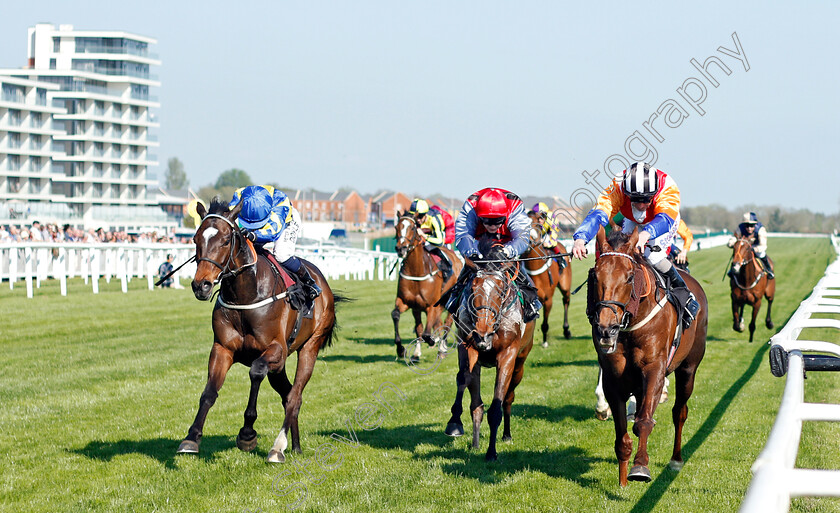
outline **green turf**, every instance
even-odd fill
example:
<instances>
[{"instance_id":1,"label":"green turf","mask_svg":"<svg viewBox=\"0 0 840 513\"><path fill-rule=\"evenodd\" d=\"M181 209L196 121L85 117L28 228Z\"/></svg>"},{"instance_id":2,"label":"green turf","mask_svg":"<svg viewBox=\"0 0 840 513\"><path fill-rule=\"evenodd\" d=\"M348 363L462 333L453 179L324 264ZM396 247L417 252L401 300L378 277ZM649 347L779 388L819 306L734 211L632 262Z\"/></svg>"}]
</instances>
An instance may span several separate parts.
<instances>
[{"instance_id":1,"label":"green turf","mask_svg":"<svg viewBox=\"0 0 840 513\"><path fill-rule=\"evenodd\" d=\"M194 416L205 380L211 340L210 305L195 300L189 290L147 290L144 280L132 280L128 294L120 293L119 282L103 283L97 296L79 280L70 280L68 297L60 296L57 282L45 281L29 300L21 282L10 292L7 281L0 284L0 433L0 511L30 512L137 511L206 512L283 511L306 491L297 511L531 511L736 512L751 478L750 467L763 446L775 418L785 381L771 376L767 357L770 332L759 322L755 343L732 331L728 284L721 281L730 250L718 247L691 255L691 268L710 296L710 328L706 356L700 367L683 438L685 466L678 474L666 468L672 449L671 401L660 406L650 444L652 483L618 487L612 423L594 420L596 358L583 308L584 293L572 298L572 341L563 340L560 308L554 310L549 349L534 347L513 407L513 443L499 443L499 462L484 462L489 430L484 422L480 451L471 451L468 416L463 416L468 435L455 440L442 434L454 395L455 357L446 358L436 370L420 375L395 358L391 317L396 283L335 281L332 286L357 300L341 306L339 340L320 355L300 413L302 456L290 456L285 465L271 466L263 461L283 418L281 402L269 386L263 386L256 429L261 433L258 448L250 455L237 450L233 439L241 426L249 383L246 367L234 365L207 422L199 456L174 456ZM773 312L778 330L809 292L835 255L827 239L772 239L770 251L777 264L778 290ZM839 427L832 423L806 423L798 464L805 467L840 468ZM840 403L839 375L808 373L806 399ZM376 401L374 394L387 381L405 393L405 401L383 392L394 411L380 409L362 430L354 416ZM823 512L840 510L837 499L795 499L793 511ZM357 448L330 438L332 432L347 437L348 418L359 441ZM484 369L483 398L489 404L494 371ZM331 441L336 452L319 454L328 471L316 462L316 449ZM585 278L585 265L574 263L575 286ZM401 333L410 340L410 315L405 315ZM837 333L824 330L816 334L840 342Z\"/></svg>"}]
</instances>

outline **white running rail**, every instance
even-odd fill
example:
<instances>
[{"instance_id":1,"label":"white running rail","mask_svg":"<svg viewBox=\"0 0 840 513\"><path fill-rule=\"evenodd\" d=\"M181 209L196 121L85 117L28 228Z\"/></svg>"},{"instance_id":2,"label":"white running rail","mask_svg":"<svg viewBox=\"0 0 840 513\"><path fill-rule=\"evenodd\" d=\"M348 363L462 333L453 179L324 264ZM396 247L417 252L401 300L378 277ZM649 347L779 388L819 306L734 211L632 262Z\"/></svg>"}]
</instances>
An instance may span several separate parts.
<instances>
[{"instance_id":1,"label":"white running rail","mask_svg":"<svg viewBox=\"0 0 840 513\"><path fill-rule=\"evenodd\" d=\"M127 286L132 278L146 279L149 291L153 289L158 268L169 252L175 255L174 263L176 267L196 254L193 244L131 243L39 243L29 242L0 245L0 280L7 281L10 289L21 281L25 283L28 298L32 298L44 279L59 279L61 295L67 296L67 279L80 277L91 286L93 293L99 293L99 280L104 279L108 284L112 278L120 280L122 291L127 293ZM398 272L390 272L398 261L397 255L392 253L326 246L297 246L296 254L314 263L328 280L340 278L359 280L395 280ZM181 279L192 280L196 269L195 263L190 263L179 270L175 276L179 284Z\"/></svg>"},{"instance_id":2,"label":"white running rail","mask_svg":"<svg viewBox=\"0 0 840 513\"><path fill-rule=\"evenodd\" d=\"M823 470L794 468L799 448L803 421L840 421L840 404L804 403L804 371L809 370L840 370L840 345L824 341L797 339L804 328L828 328L840 330L840 319L812 318L812 314L840 314L840 258L829 265L823 278L819 281L810 297L804 300L783 329L770 339L771 349L770 356L772 372L777 376L787 375L785 388L776 420L764 448L752 467L753 478L740 509L740 513L773 513L789 511L791 498L804 496L825 497L840 497L840 470ZM832 235L831 242L840 255L840 239Z\"/></svg>"}]
</instances>

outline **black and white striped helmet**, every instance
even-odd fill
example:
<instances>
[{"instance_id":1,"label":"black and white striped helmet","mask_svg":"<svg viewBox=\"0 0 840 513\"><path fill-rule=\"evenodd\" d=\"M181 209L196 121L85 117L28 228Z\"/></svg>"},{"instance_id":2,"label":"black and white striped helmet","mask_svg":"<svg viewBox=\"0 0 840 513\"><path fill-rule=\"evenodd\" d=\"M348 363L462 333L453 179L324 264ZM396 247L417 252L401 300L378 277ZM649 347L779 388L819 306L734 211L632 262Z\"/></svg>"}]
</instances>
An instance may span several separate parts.
<instances>
[{"instance_id":1,"label":"black and white striped helmet","mask_svg":"<svg viewBox=\"0 0 840 513\"><path fill-rule=\"evenodd\" d=\"M630 200L636 202L646 202L651 200L656 193L658 186L657 169L644 162L636 162L630 166L629 170L625 170L623 181L623 190Z\"/></svg>"}]
</instances>

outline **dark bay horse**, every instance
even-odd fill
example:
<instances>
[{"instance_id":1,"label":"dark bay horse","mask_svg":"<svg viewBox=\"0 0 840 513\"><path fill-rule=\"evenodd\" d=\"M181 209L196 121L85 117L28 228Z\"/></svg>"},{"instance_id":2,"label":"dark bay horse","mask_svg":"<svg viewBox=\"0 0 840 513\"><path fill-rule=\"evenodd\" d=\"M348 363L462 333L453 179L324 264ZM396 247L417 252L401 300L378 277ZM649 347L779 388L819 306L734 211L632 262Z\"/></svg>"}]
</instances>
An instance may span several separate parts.
<instances>
[{"instance_id":1,"label":"dark bay horse","mask_svg":"<svg viewBox=\"0 0 840 513\"><path fill-rule=\"evenodd\" d=\"M732 262L734 274L730 276L731 298L733 317L733 330L740 332L744 332L744 322L743 313L745 305L752 305L752 317L749 326L749 341L752 342L756 326L756 320L763 298L767 298L767 310L765 322L767 329L774 329L774 324L771 318L771 310L775 292L775 279L768 279L767 274L758 259L749 240L745 238L738 238L734 244Z\"/></svg>"},{"instance_id":2,"label":"dark bay horse","mask_svg":"<svg viewBox=\"0 0 840 513\"><path fill-rule=\"evenodd\" d=\"M532 219L529 250L522 255L526 271L531 277L537 289L539 298L543 305L543 318L541 328L543 338L542 347L548 347L547 338L549 327L548 319L553 305L554 290L559 289L562 295L564 311L563 332L566 339L571 339L568 318L568 313L571 295L571 287L572 277L571 260L569 256L562 256L566 263L562 271L557 261L553 258L555 254L550 250L543 247L541 241L544 234L543 222L534 216L529 214ZM566 253L566 249L563 244L558 242L558 246L561 253Z\"/></svg>"},{"instance_id":3,"label":"dark bay horse","mask_svg":"<svg viewBox=\"0 0 840 513\"><path fill-rule=\"evenodd\" d=\"M241 209L241 203L229 211L225 204L214 199L208 214L200 202L197 209L202 220L195 235L197 270L191 286L198 300L210 300L215 283L220 283L220 291L212 316L214 339L209 359L207 384L200 398L198 413L177 453L198 453L206 416L215 401L229 369L234 361L249 366L251 384L248 404L244 414L244 424L237 436L237 447L244 451L253 451L257 442L257 434L253 427L257 417L256 403L260 385L266 377L274 390L281 396L285 411L284 423L267 457L267 462L284 462L287 443L287 433L291 433L292 451L300 453L298 418L303 390L311 376L319 350L331 343L336 325L335 302L345 300L340 296L334 295L323 276L313 264L301 260L322 290L322 294L314 300L311 318L303 318L292 341L298 313L289 306L284 282L267 258L258 254L236 225L236 219ZM290 383L285 370L287 357L297 351L297 363L294 384Z\"/></svg>"},{"instance_id":4,"label":"dark bay horse","mask_svg":"<svg viewBox=\"0 0 840 513\"><path fill-rule=\"evenodd\" d=\"M497 430L504 416L503 441L511 440L510 425L510 414L516 386L520 383L524 373L524 363L532 348L535 321L523 322L523 310L514 281L516 273L520 272L518 264L509 262L500 264L487 263L479 264L468 295L466 308L459 310L457 321L459 342L458 347L459 368L456 378L457 388L456 397L451 409L452 415L444 432L451 436L461 436L465 433L461 422L462 402L465 389L469 389L471 400L470 407L473 423L473 448L478 449L480 427L484 413L484 406L480 396L480 367L496 367L496 378L492 403L488 411L488 420L491 435L485 460L492 461L497 459L496 444ZM490 252L490 259L504 259L501 252ZM467 261L467 265L475 267L475 263Z\"/></svg>"},{"instance_id":5,"label":"dark bay horse","mask_svg":"<svg viewBox=\"0 0 840 513\"><path fill-rule=\"evenodd\" d=\"M670 466L675 470L682 468L681 443L682 429L688 414L687 402L693 391L696 370L705 353L708 308L705 293L697 281L688 274L681 274L700 305L700 309L691 326L682 333L680 345L675 349L672 343L679 324L677 311L658 286L654 272L634 250L638 237L636 229L629 237L616 229L607 240L602 227L597 238L600 256L590 274L587 311L592 325L593 339L603 373L603 386L607 401L612 410L615 428L615 451L619 464L619 483L624 488L629 480L650 481L648 439L654 425L653 415L667 374L674 373L676 384L672 418L675 428L675 440ZM627 432L626 403L632 393L638 402L633 432L640 440L632 467L628 474L628 466L633 447L632 441Z\"/></svg>"},{"instance_id":6,"label":"dark bay horse","mask_svg":"<svg viewBox=\"0 0 840 513\"><path fill-rule=\"evenodd\" d=\"M404 259L399 272L397 295L392 316L394 326L397 355L402 358L406 353L399 332L399 321L402 313L411 308L415 322L415 332L417 337L422 337L431 347L436 341L433 335L441 326L443 306L435 306L442 294L454 285L463 266L461 261L454 252L446 248L441 248L452 264L452 274L445 283L431 254L424 249L425 240L420 233L415 218L404 214L396 224L397 254ZM449 316L443 325L446 334L453 320ZM421 316L424 311L426 315L426 324L424 329ZM419 357L420 344L416 344L415 356Z\"/></svg>"}]
</instances>

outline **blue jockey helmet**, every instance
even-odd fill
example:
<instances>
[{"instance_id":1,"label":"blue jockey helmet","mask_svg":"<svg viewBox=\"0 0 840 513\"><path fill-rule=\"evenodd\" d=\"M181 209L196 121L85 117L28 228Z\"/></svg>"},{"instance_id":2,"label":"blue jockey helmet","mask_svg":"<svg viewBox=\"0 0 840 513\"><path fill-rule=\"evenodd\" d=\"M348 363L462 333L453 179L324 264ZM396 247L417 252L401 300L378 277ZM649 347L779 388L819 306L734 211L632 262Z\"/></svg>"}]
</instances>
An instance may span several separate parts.
<instances>
[{"instance_id":1,"label":"blue jockey helmet","mask_svg":"<svg viewBox=\"0 0 840 513\"><path fill-rule=\"evenodd\" d=\"M262 187L258 186L248 186L242 190L241 196L242 208L239 215L239 224L246 229L255 230L262 228L267 222L272 211L273 199L269 191Z\"/></svg>"}]
</instances>

